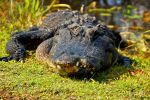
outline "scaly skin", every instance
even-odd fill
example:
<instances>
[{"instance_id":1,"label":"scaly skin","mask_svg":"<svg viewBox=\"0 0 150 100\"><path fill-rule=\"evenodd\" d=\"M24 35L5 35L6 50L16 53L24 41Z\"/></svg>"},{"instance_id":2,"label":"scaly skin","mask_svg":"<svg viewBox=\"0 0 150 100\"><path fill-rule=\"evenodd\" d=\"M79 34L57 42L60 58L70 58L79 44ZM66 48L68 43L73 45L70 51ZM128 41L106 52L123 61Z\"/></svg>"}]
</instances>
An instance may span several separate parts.
<instances>
[{"instance_id":1,"label":"scaly skin","mask_svg":"<svg viewBox=\"0 0 150 100\"><path fill-rule=\"evenodd\" d=\"M120 41L121 41L121 37L117 34L116 33L111 31L104 25L95 18L88 15L81 15L79 12L75 11L67 10L63 10L65 11L60 11L53 13L46 17L44 21L43 20L43 24L37 27L33 27L26 31L17 32L13 34L7 44L6 49L10 56L0 58L1 61L7 61L12 60L23 61L25 57L26 50L33 50L37 48L36 52L36 56L38 60L48 63L51 66L55 68L60 69L59 70L61 74L74 75L86 75L90 73L94 73L99 71L100 69L107 68L116 63L121 63L126 66L130 66L130 59L119 54L116 49L116 46L118 46Z\"/></svg>"}]
</instances>

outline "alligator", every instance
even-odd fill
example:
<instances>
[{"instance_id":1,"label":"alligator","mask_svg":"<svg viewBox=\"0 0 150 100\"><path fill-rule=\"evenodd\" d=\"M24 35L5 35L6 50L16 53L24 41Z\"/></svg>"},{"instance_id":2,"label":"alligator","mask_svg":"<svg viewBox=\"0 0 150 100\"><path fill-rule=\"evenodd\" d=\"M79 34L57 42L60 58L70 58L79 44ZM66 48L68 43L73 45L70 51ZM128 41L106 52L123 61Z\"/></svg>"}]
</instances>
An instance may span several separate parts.
<instances>
[{"instance_id":1,"label":"alligator","mask_svg":"<svg viewBox=\"0 0 150 100\"><path fill-rule=\"evenodd\" d=\"M50 66L59 70L60 74L69 76L73 76L77 75L81 76L88 75L95 73L97 73L102 69L106 69L111 66L118 63L118 64L122 64L124 66L130 66L131 62L129 58L119 54L116 48L120 44L121 38L117 33L108 29L106 25L101 22L94 17L87 14L81 14L77 11L67 10L62 10L50 14L45 18L44 19L41 25L32 27L27 30L16 32L12 34L10 39L7 43L6 46L6 50L8 54L9 52L9 56L0 58L0 61L4 61L6 62L12 60L21 61L21 62L25 60L27 50L35 50L36 48L36 58L40 61L47 63Z\"/></svg>"}]
</instances>

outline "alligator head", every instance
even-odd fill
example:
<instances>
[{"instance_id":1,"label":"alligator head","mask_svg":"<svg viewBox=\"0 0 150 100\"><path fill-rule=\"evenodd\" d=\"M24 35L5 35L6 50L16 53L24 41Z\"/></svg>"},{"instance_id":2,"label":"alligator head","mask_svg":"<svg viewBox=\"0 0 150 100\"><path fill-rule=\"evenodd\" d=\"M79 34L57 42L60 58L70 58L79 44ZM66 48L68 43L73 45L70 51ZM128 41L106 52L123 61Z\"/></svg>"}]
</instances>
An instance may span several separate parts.
<instances>
[{"instance_id":1,"label":"alligator head","mask_svg":"<svg viewBox=\"0 0 150 100\"><path fill-rule=\"evenodd\" d=\"M50 66L54 66L55 67L59 70L61 74L74 75L85 75L91 73L97 72L98 71L102 68L106 68L110 66L116 61L118 54L116 50L112 39L107 36L108 32L110 34L112 33L104 26L99 24L97 25L93 25L85 24L83 25L75 24L73 25L69 25L68 27L60 29L55 33L56 35L50 39L49 39L45 41L38 47L37 52L37 58L41 60L45 60Z\"/></svg>"}]
</instances>

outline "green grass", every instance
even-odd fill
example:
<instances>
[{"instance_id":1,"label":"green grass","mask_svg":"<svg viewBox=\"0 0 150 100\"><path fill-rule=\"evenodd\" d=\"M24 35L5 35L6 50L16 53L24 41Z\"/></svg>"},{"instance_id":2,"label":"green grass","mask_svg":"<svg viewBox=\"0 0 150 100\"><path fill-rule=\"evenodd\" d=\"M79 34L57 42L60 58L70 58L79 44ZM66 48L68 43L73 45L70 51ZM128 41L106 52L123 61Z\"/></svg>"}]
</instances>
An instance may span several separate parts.
<instances>
[{"instance_id":1,"label":"green grass","mask_svg":"<svg viewBox=\"0 0 150 100\"><path fill-rule=\"evenodd\" d=\"M142 61L143 62L139 65L135 66L131 69L121 68L121 66L117 66L113 67L106 71L101 73L96 77L94 77L88 80L85 79L81 80L74 79L68 78L64 78L60 76L54 71L46 65L43 64L36 61L34 56L25 60L27 61L24 64L17 62L10 61L12 62L0 62L0 81L1 79L0 85L1 83L0 88L1 98L5 98L9 95L4 95L8 92L13 97L19 96L19 98L27 98L27 99L31 98L38 99L38 98L43 99L69 99L73 98L78 99L82 99L93 100L94 97L96 99L94 100L101 99L140 99L144 98L148 100L150 92L150 78L149 69L147 65L150 63L146 60ZM142 59L137 59L136 62L141 62ZM142 69L141 73L140 71L136 73L137 72L133 72L140 69L141 71Z\"/></svg>"},{"instance_id":2,"label":"green grass","mask_svg":"<svg viewBox=\"0 0 150 100\"><path fill-rule=\"evenodd\" d=\"M15 62L14 61L8 62L0 62L0 91L1 99L8 98L9 96L14 98L17 97L23 99L31 99L29 98L36 99L78 99L93 100L93 97L95 100L102 99L114 99L112 100L121 99L141 99L146 100L150 99L149 95L150 93L150 78L149 67L148 65L150 64L148 60L140 59L135 59L135 63L136 61L138 65L132 66L134 68L124 68L120 66L114 66L108 70L107 70L88 80L86 79L79 80L77 79L73 79L65 77L65 78L60 76L52 69L50 67L35 60L34 53L33 56L29 58L27 58L25 63Z\"/></svg>"},{"instance_id":3,"label":"green grass","mask_svg":"<svg viewBox=\"0 0 150 100\"><path fill-rule=\"evenodd\" d=\"M55 69L53 69L47 65L37 61L35 57L35 52L28 52L29 57L26 58L24 63L12 61L8 62L0 62L0 99L4 100L17 99L30 100L34 99L45 100L50 99L48 100L59 99L66 100L66 99L70 100L74 100L78 99L83 100L135 100L150 100L150 60L149 58L145 58L141 56L135 55L127 55L132 57L133 62L130 68L125 68L121 66L114 66L109 69L98 74L89 79L81 79L81 80L73 78L63 77L56 73ZM25 28L31 25L24 23L27 21L22 18L22 21L18 20L14 17L15 19L11 20L6 17L1 17L0 22L0 57L8 55L5 51L5 45L9 38L11 32Z\"/></svg>"}]
</instances>

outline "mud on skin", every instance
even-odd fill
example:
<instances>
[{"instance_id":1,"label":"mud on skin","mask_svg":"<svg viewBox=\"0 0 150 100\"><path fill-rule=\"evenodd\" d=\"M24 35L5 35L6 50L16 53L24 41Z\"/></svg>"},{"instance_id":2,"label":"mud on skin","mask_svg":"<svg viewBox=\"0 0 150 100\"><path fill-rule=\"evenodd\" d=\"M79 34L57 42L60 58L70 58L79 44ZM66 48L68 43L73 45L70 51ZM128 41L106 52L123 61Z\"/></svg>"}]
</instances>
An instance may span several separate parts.
<instances>
[{"instance_id":1,"label":"mud on skin","mask_svg":"<svg viewBox=\"0 0 150 100\"><path fill-rule=\"evenodd\" d=\"M117 63L123 64L125 66L129 66L131 62L129 58L124 56L123 56L117 52L116 48L119 44L121 40L121 37L117 34L116 33L111 31L104 25L94 17L90 16L86 14L85 15L81 15L78 11L64 10L63 11L59 11L51 14L44 19L42 25L30 28L29 29L29 30L13 33L10 39L7 43L6 46L6 50L9 54L9 56L0 58L1 61L6 61L6 62L11 60L22 61L25 59L26 50L32 50L36 49L36 56L39 61L42 61L46 63L50 66L58 69L59 70L61 75L70 75L68 76L77 75L81 75L85 76L92 73L99 72L100 69L107 68Z\"/></svg>"}]
</instances>

